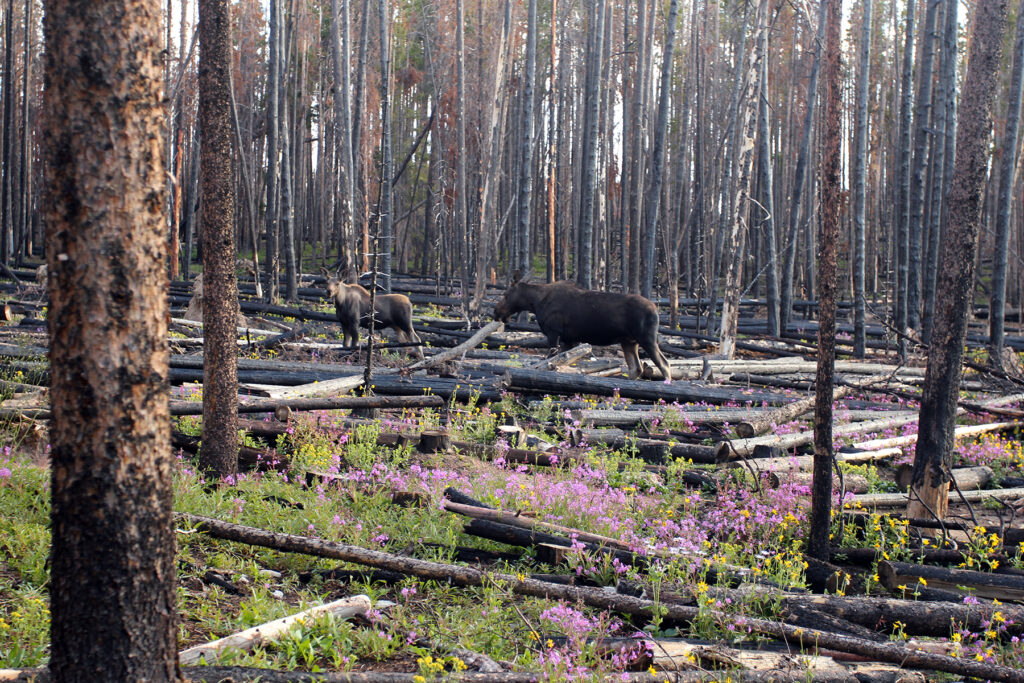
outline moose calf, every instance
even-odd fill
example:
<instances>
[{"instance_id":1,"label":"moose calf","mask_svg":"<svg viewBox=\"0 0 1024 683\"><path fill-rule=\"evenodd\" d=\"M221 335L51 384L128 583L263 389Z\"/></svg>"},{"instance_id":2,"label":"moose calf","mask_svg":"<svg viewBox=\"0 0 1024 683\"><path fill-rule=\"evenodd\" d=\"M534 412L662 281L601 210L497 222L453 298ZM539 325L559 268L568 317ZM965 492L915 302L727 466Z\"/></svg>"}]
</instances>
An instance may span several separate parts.
<instances>
[{"instance_id":1,"label":"moose calf","mask_svg":"<svg viewBox=\"0 0 1024 683\"><path fill-rule=\"evenodd\" d=\"M327 282L328 298L334 301L337 318L343 330L344 346L353 347L358 345L359 337L358 326L369 328L371 294L359 284L346 284L336 277L328 277ZM374 325L376 329L390 327L395 330L398 340L404 343L417 343L421 342L412 327L412 306L408 297L400 294L378 294L373 298L374 308ZM415 346L413 352L417 357L422 358L422 351Z\"/></svg>"}]
</instances>

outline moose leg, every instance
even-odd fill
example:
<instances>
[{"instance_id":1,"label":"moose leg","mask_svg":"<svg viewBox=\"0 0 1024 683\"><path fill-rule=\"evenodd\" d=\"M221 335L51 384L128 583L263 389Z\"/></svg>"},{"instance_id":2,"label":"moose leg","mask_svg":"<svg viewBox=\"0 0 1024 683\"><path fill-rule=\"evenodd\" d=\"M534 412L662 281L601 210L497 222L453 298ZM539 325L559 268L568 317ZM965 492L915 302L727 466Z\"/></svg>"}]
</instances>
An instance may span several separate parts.
<instances>
[{"instance_id":1,"label":"moose leg","mask_svg":"<svg viewBox=\"0 0 1024 683\"><path fill-rule=\"evenodd\" d=\"M643 343L643 347L645 351L662 373L664 381L671 381L671 370L667 362L662 354L656 341Z\"/></svg>"},{"instance_id":2,"label":"moose leg","mask_svg":"<svg viewBox=\"0 0 1024 683\"><path fill-rule=\"evenodd\" d=\"M406 341L412 343L420 344L422 342L410 324L409 330L405 331ZM424 355L420 346L414 346L412 352L419 360L423 360Z\"/></svg>"},{"instance_id":3,"label":"moose leg","mask_svg":"<svg viewBox=\"0 0 1024 683\"><path fill-rule=\"evenodd\" d=\"M634 341L622 342L621 345L628 370L628 375L630 379L637 379L641 373L641 367L638 352L638 344Z\"/></svg>"}]
</instances>

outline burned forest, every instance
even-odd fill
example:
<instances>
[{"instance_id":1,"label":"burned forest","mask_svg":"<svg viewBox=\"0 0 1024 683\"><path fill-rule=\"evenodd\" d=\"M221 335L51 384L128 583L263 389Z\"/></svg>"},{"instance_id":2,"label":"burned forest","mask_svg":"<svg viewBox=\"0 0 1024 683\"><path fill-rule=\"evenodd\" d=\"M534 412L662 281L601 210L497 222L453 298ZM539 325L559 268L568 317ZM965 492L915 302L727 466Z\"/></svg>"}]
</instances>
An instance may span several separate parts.
<instances>
[{"instance_id":1,"label":"burned forest","mask_svg":"<svg viewBox=\"0 0 1024 683\"><path fill-rule=\"evenodd\" d=\"M109 0L0 0L0 681L328 681L358 683L589 681L1024 681L1024 182L1018 167L1024 78L1024 0Z\"/></svg>"}]
</instances>

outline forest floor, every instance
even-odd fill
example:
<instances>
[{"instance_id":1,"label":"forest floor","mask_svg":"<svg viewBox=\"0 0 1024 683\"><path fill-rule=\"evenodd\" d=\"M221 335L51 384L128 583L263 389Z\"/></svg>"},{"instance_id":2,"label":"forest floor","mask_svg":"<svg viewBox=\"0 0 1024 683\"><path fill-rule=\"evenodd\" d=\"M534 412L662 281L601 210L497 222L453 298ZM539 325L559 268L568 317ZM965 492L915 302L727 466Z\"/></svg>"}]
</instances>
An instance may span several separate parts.
<instances>
[{"instance_id":1,"label":"forest floor","mask_svg":"<svg viewBox=\"0 0 1024 683\"><path fill-rule=\"evenodd\" d=\"M765 619L820 629L787 603L821 587L802 550L808 523L809 483L798 457L769 471L726 463L700 464L672 455L654 465L641 457L642 439L705 445L738 438L733 424L694 424L693 413L762 408L752 400L709 404L646 402L643 409L659 414L628 429L623 443L600 443L586 410L635 410L637 401L621 398L528 396L507 390L499 400L446 401L443 407L384 411L374 417L357 417L345 409L296 412L283 423L266 414L246 426L243 443L266 454L269 461L226 482L206 482L189 450L175 450L174 493L177 531L179 639L182 650L339 598L366 594L374 607L353 618L322 617L304 621L276 640L223 651L206 665L317 672L390 672L425 681L455 678L465 670L528 672L540 680L662 680L677 671L704 680L751 677L745 656L751 649L776 658L760 663L792 681L852 675L860 665L834 651L776 642L746 624ZM48 660L49 475L44 437L20 419L7 418L0 466L0 668L39 668ZM886 587L880 562L919 563L941 543L889 509L864 504L858 495L896 492L897 468L913 459L912 442L886 459L838 466L857 495L835 491L832 543L841 572L830 586L833 595L899 597L907 607L930 599L927 579ZM926 637L898 619L870 626L880 642L913 646L971 661L1024 669L1021 608L965 589L955 601L988 609L983 619L949 625ZM1021 547L1010 543L1018 501L989 501L951 506L951 517L968 522L945 531L959 553L949 567L988 571L1024 583ZM400 571L214 538L189 514L389 554ZM1024 448L1014 427L958 439L954 467L990 468L987 489L1022 485ZM645 610L602 609L572 600L527 596L515 583L535 580L590 589L610 599L639 594L653 606ZM867 420L867 409L882 415L917 409L914 400L856 391L836 403L836 426ZM501 523L494 529L449 502L454 498L500 511L570 542L560 548L538 537L524 542ZM485 569L482 586L400 572L402 558ZM914 436L914 420L881 429L851 430L834 439L837 450L873 439ZM417 450L418 434L444 431L452 444L430 453ZM775 425L773 435L807 433L807 417ZM200 417L175 417L174 431L200 436ZM1006 417L967 411L961 424L989 424ZM671 605L696 607L695 619L672 618ZM407 362L400 351L387 350L382 365L399 366ZM173 399L200 400L197 389L175 388ZM614 545L579 541L588 534L614 541ZM521 463L527 450L547 457ZM274 360L295 360L299 355L283 351ZM780 388L779 393L804 397L806 392ZM794 456L807 446L786 449Z\"/></svg>"}]
</instances>

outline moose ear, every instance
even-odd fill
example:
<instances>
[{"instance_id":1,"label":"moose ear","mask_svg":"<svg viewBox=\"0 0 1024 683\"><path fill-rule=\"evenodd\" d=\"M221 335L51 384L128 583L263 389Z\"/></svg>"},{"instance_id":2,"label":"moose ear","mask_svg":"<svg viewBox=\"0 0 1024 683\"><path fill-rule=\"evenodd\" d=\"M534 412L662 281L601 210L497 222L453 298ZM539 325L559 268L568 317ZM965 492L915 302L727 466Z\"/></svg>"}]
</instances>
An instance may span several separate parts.
<instances>
[{"instance_id":1,"label":"moose ear","mask_svg":"<svg viewBox=\"0 0 1024 683\"><path fill-rule=\"evenodd\" d=\"M510 284L512 285L516 284L522 280L522 274L520 270L516 270L512 275Z\"/></svg>"}]
</instances>

